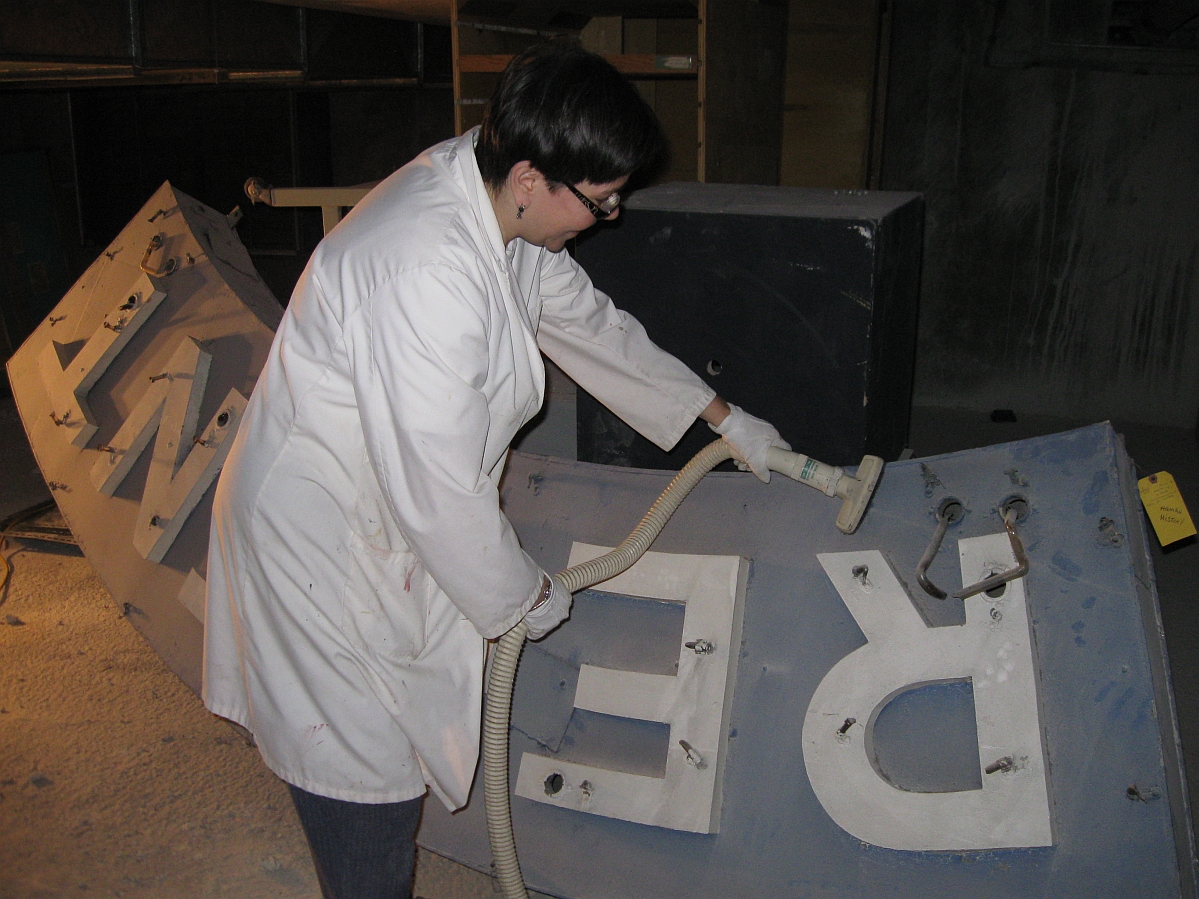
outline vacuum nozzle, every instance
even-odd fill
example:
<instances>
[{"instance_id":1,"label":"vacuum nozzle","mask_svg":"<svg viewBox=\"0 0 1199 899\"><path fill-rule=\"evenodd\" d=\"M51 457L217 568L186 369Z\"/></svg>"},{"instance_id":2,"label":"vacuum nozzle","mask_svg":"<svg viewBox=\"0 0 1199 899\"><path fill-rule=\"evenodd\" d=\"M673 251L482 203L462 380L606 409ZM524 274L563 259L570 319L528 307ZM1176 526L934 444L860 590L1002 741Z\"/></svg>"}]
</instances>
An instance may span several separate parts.
<instances>
[{"instance_id":1,"label":"vacuum nozzle","mask_svg":"<svg viewBox=\"0 0 1199 899\"><path fill-rule=\"evenodd\" d=\"M836 521L837 528L847 534L853 533L859 525L885 466L881 457L868 455L864 456L855 476L847 475L842 468L827 465L802 454L789 451L776 447L770 447L767 452L767 464L770 469L819 490L827 495L840 497L844 502Z\"/></svg>"}]
</instances>

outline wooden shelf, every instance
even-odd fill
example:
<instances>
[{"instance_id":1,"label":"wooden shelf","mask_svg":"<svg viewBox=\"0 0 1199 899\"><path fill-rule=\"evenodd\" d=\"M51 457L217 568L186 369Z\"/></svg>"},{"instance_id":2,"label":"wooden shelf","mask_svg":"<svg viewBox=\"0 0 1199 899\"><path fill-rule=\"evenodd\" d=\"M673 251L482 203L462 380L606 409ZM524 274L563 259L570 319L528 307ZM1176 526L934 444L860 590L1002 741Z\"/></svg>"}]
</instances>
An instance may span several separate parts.
<instances>
[{"instance_id":1,"label":"wooden shelf","mask_svg":"<svg viewBox=\"0 0 1199 899\"><path fill-rule=\"evenodd\" d=\"M694 55L618 54L605 56L619 71L631 77L696 77L699 70L699 59ZM463 73L500 73L513 58L513 54L473 54L458 57L459 71Z\"/></svg>"},{"instance_id":2,"label":"wooden shelf","mask_svg":"<svg viewBox=\"0 0 1199 899\"><path fill-rule=\"evenodd\" d=\"M659 117L671 146L672 162L663 180L777 184L781 143L783 81L787 27L787 6L744 0L660 0L573 4L565 17L554 4L516 2L505 16L490 19L480 14L481 5L470 0L450 0L455 123L458 134L477 124L499 75L514 56L534 44L562 34L577 36L585 47L604 56L633 82ZM567 19L576 20L574 30L562 26Z\"/></svg>"}]
</instances>

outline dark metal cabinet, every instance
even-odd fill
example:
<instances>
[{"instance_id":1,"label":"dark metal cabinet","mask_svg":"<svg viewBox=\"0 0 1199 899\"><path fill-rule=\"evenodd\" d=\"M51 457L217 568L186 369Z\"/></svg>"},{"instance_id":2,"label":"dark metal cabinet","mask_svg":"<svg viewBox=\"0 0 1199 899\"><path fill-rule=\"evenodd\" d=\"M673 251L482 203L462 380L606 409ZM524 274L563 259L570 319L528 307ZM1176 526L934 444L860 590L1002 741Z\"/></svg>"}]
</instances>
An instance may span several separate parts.
<instances>
[{"instance_id":1,"label":"dark metal cabinet","mask_svg":"<svg viewBox=\"0 0 1199 899\"><path fill-rule=\"evenodd\" d=\"M617 222L596 227L577 242L576 256L597 285L644 324L653 340L688 364L726 398L774 424L795 449L831 464L856 464L866 452L895 460L906 444L911 402L924 202L918 194L689 183L673 183L649 189L631 198ZM578 453L581 460L649 468L679 468L714 435L700 422L667 454L642 438L581 389L577 405Z\"/></svg>"}]
</instances>

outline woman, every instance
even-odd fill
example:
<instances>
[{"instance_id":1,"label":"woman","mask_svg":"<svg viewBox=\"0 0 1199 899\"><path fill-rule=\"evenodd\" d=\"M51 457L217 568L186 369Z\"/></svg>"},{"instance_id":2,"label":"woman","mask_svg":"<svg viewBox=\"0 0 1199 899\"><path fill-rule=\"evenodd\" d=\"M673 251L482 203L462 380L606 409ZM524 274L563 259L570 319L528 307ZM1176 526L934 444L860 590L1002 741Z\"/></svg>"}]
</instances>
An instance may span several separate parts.
<instances>
[{"instance_id":1,"label":"woman","mask_svg":"<svg viewBox=\"0 0 1199 899\"><path fill-rule=\"evenodd\" d=\"M293 295L221 477L214 505L208 576L204 687L206 706L252 731L266 764L290 785L327 897L407 896L410 889L414 832L426 784L451 810L466 803L478 758L485 645L524 618L536 640L568 616L571 596L522 550L499 506L498 485L509 443L540 407L545 386L541 351L650 440L669 449L698 415L715 427L764 481L766 447L784 444L771 426L729 406L684 365L652 344L639 324L598 291L562 247L599 218L616 217L623 185L662 156L664 143L656 118L631 86L601 57L552 43L521 54L503 74L480 129L432 148L381 183L317 248Z\"/></svg>"}]
</instances>

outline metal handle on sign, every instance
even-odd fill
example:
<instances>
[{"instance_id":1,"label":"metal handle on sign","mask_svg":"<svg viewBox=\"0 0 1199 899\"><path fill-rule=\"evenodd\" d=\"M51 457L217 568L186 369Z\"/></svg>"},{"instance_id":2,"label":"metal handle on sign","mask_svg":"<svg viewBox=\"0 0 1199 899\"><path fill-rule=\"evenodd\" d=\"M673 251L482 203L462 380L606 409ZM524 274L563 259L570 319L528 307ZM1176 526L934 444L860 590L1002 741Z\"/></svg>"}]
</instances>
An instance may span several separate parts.
<instances>
[{"instance_id":1,"label":"metal handle on sign","mask_svg":"<svg viewBox=\"0 0 1199 899\"><path fill-rule=\"evenodd\" d=\"M917 565L917 581L926 593L938 599L945 599L947 594L928 579L927 570L936 557L948 527L952 524L956 524L965 515L961 502L951 497L943 500L936 512L938 524L931 541Z\"/></svg>"},{"instance_id":2,"label":"metal handle on sign","mask_svg":"<svg viewBox=\"0 0 1199 899\"><path fill-rule=\"evenodd\" d=\"M153 252L163 247L163 239L161 234L156 234L151 239L141 261L140 268L145 274L155 277L164 277L174 272L177 266L177 260L173 257L168 258L162 269L156 270L150 268L150 258Z\"/></svg>"},{"instance_id":3,"label":"metal handle on sign","mask_svg":"<svg viewBox=\"0 0 1199 899\"><path fill-rule=\"evenodd\" d=\"M273 191L272 187L260 178L255 177L251 177L245 182L244 189L245 193L252 203L262 203L273 206L274 204Z\"/></svg>"},{"instance_id":4,"label":"metal handle on sign","mask_svg":"<svg viewBox=\"0 0 1199 899\"><path fill-rule=\"evenodd\" d=\"M1019 503L1024 503L1025 509L1028 505L1021 499L1005 501L1001 509L1003 520L1017 564L1015 568L994 574L975 584L954 593L954 598L963 599L995 589L1028 573L1030 566L1028 557L1016 529L1016 522L1020 515Z\"/></svg>"}]
</instances>

